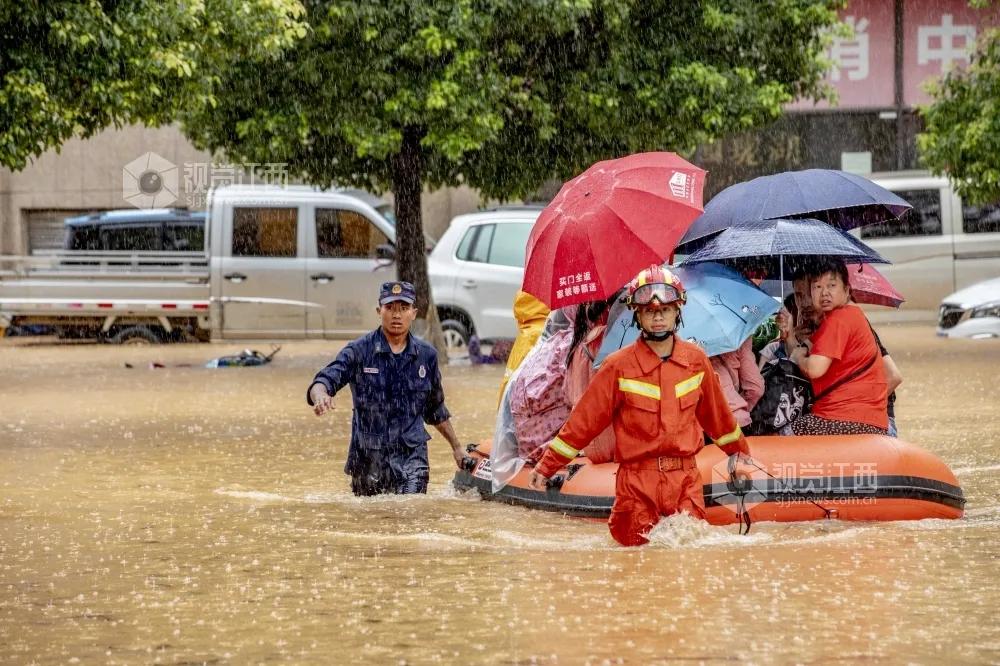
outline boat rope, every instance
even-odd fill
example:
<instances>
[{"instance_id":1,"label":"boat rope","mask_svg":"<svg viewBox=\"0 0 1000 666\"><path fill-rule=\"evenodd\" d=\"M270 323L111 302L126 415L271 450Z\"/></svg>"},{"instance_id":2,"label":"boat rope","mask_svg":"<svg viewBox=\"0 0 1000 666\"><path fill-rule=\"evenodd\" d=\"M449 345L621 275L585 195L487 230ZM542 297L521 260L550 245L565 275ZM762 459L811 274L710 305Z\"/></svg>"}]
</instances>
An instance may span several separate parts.
<instances>
[{"instance_id":1,"label":"boat rope","mask_svg":"<svg viewBox=\"0 0 1000 666\"><path fill-rule=\"evenodd\" d=\"M778 479L761 466L751 457L747 456L744 462L747 462L757 469L764 473L772 479L783 485L787 492L792 495L795 495L795 491L782 479ZM831 520L837 516L836 511L825 507L810 498L806 498L807 501L823 511L826 519ZM732 475L735 469L735 461L730 464L731 470Z\"/></svg>"}]
</instances>

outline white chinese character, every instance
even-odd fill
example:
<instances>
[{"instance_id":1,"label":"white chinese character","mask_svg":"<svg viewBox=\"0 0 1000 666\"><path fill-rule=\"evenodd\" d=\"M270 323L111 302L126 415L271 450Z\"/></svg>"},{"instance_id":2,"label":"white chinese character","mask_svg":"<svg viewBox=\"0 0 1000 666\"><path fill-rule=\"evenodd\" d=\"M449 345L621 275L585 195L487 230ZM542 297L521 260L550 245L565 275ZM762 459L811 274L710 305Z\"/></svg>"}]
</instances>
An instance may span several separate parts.
<instances>
[{"instance_id":1,"label":"white chinese character","mask_svg":"<svg viewBox=\"0 0 1000 666\"><path fill-rule=\"evenodd\" d=\"M877 488L877 463L859 463L855 465L854 481L856 493L874 493Z\"/></svg>"},{"instance_id":2,"label":"white chinese character","mask_svg":"<svg viewBox=\"0 0 1000 666\"><path fill-rule=\"evenodd\" d=\"M248 163L243 163L242 165L244 172L241 179L241 183L252 185L256 184L255 177L256 168L261 165L259 163L250 162Z\"/></svg>"},{"instance_id":3,"label":"white chinese character","mask_svg":"<svg viewBox=\"0 0 1000 666\"><path fill-rule=\"evenodd\" d=\"M574 285L572 288L572 292L574 295L578 295L581 293L580 290L580 285Z\"/></svg>"},{"instance_id":4,"label":"white chinese character","mask_svg":"<svg viewBox=\"0 0 1000 666\"><path fill-rule=\"evenodd\" d=\"M802 477L822 477L824 474L824 468L822 463L800 463L799 476Z\"/></svg>"},{"instance_id":5,"label":"white chinese character","mask_svg":"<svg viewBox=\"0 0 1000 666\"><path fill-rule=\"evenodd\" d=\"M564 297L564 292L562 289L558 289L556 293L557 299L563 299Z\"/></svg>"},{"instance_id":6,"label":"white chinese character","mask_svg":"<svg viewBox=\"0 0 1000 666\"><path fill-rule=\"evenodd\" d=\"M583 273L583 279L587 281L591 281L591 272L587 271Z\"/></svg>"},{"instance_id":7,"label":"white chinese character","mask_svg":"<svg viewBox=\"0 0 1000 666\"><path fill-rule=\"evenodd\" d=\"M287 163L265 163L264 167L261 171L261 176L264 184L272 185L276 185L280 187L286 187L288 178L288 167Z\"/></svg>"},{"instance_id":8,"label":"white chinese character","mask_svg":"<svg viewBox=\"0 0 1000 666\"><path fill-rule=\"evenodd\" d=\"M866 17L858 20L853 16L846 16L843 21L853 30L853 36L849 38L835 37L830 48L830 57L835 63L830 72L830 79L835 82L841 81L841 69L846 70L848 79L852 81L860 81L868 78L869 72L869 36L866 31L869 26L869 21Z\"/></svg>"},{"instance_id":9,"label":"white chinese character","mask_svg":"<svg viewBox=\"0 0 1000 666\"><path fill-rule=\"evenodd\" d=\"M573 275L570 275L566 276L567 284L571 286L574 282L574 277Z\"/></svg>"},{"instance_id":10,"label":"white chinese character","mask_svg":"<svg viewBox=\"0 0 1000 666\"><path fill-rule=\"evenodd\" d=\"M190 193L206 192L209 184L209 164L204 162L194 163L186 163L184 165L184 189Z\"/></svg>"},{"instance_id":11,"label":"white chinese character","mask_svg":"<svg viewBox=\"0 0 1000 666\"><path fill-rule=\"evenodd\" d=\"M576 283L580 283L584 281L584 278L582 273L577 273L575 277L575 281Z\"/></svg>"},{"instance_id":12,"label":"white chinese character","mask_svg":"<svg viewBox=\"0 0 1000 666\"><path fill-rule=\"evenodd\" d=\"M231 164L212 164L211 181L212 187L219 187L233 184L237 182L236 173L236 167Z\"/></svg>"},{"instance_id":13,"label":"white chinese character","mask_svg":"<svg viewBox=\"0 0 1000 666\"><path fill-rule=\"evenodd\" d=\"M567 284L566 278L567 277L563 276L559 278L559 286L564 288Z\"/></svg>"},{"instance_id":14,"label":"white chinese character","mask_svg":"<svg viewBox=\"0 0 1000 666\"><path fill-rule=\"evenodd\" d=\"M925 65L933 61L941 61L940 71L945 72L955 60L961 60L968 63L970 59L970 52L976 41L976 28L972 25L953 25L953 16L949 14L943 14L940 26L918 26L917 53L918 64ZM937 39L937 48L932 47L930 42Z\"/></svg>"},{"instance_id":15,"label":"white chinese character","mask_svg":"<svg viewBox=\"0 0 1000 666\"><path fill-rule=\"evenodd\" d=\"M797 475L796 473L797 463L793 462L783 462L775 464L776 470L775 476L779 479L787 483L794 479Z\"/></svg>"}]
</instances>

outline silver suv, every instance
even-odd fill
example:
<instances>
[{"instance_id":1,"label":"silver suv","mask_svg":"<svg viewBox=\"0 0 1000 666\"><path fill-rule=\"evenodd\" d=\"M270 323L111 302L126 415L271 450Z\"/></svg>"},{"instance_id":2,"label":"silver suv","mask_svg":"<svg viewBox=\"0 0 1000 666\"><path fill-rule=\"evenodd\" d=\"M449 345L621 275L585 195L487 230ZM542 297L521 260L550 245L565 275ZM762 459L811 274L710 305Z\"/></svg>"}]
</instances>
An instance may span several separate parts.
<instances>
[{"instance_id":1,"label":"silver suv","mask_svg":"<svg viewBox=\"0 0 1000 666\"><path fill-rule=\"evenodd\" d=\"M523 281L526 244L533 225L542 211L542 206L515 206L458 216L453 219L429 256L428 269L433 295L448 346L455 350L467 344L472 334L487 343L500 339L515 338L517 328L513 313L513 300Z\"/></svg>"}]
</instances>

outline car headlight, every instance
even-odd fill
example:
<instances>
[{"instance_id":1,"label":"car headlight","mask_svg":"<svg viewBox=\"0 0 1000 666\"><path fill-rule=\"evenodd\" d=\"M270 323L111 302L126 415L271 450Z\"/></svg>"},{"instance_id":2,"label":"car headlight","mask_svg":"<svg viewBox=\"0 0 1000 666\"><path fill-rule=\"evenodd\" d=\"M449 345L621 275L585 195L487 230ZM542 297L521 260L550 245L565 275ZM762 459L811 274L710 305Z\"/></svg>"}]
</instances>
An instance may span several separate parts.
<instances>
[{"instance_id":1,"label":"car headlight","mask_svg":"<svg viewBox=\"0 0 1000 666\"><path fill-rule=\"evenodd\" d=\"M991 317L1000 318L1000 302L994 302L973 308L971 313L970 318L976 318Z\"/></svg>"}]
</instances>

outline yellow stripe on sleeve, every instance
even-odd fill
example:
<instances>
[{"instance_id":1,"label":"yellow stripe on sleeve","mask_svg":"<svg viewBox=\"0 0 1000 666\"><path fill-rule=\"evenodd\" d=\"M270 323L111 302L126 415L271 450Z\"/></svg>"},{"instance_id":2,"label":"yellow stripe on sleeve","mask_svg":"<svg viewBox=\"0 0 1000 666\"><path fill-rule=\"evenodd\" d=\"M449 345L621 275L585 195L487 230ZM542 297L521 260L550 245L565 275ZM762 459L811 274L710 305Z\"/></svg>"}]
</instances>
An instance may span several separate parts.
<instances>
[{"instance_id":1,"label":"yellow stripe on sleeve","mask_svg":"<svg viewBox=\"0 0 1000 666\"><path fill-rule=\"evenodd\" d=\"M566 458L572 459L578 456L579 450L572 447L558 437L557 437L552 440L549 446L555 452Z\"/></svg>"}]
</instances>

